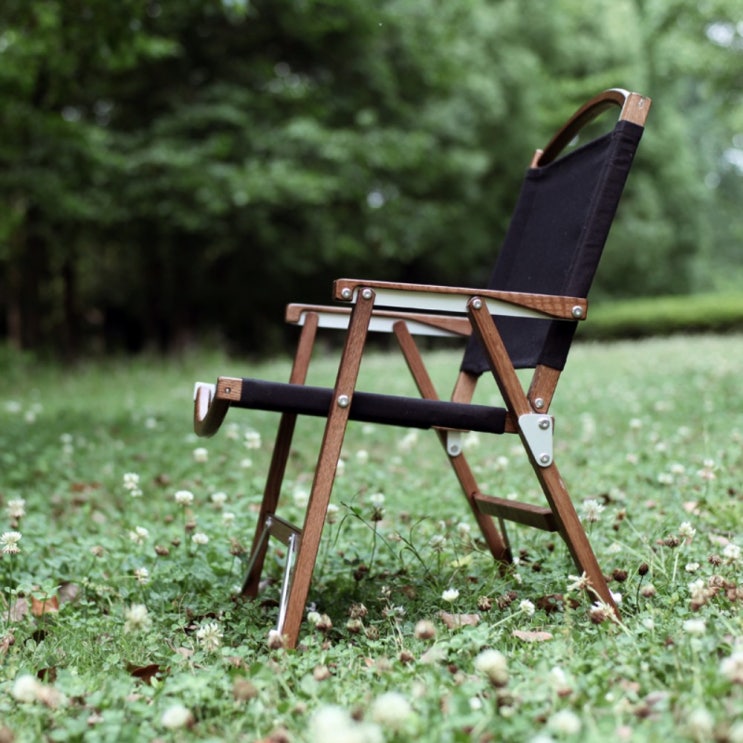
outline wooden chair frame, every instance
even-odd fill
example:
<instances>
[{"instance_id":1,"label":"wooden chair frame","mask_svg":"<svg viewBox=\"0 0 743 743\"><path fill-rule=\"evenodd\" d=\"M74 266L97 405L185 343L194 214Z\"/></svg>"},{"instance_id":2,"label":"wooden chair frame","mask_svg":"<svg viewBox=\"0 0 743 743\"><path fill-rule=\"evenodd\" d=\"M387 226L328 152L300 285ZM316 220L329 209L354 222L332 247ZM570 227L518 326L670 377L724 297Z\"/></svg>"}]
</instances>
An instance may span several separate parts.
<instances>
[{"instance_id":1,"label":"wooden chair frame","mask_svg":"<svg viewBox=\"0 0 743 743\"><path fill-rule=\"evenodd\" d=\"M330 395L324 432L302 529L295 527L276 516L298 412L291 410L282 411L242 593L250 598L257 595L270 535L279 537L296 557L294 565L286 564L277 629L283 634L287 648L296 646L347 424L353 417L357 381L368 332L393 332L423 400L439 400L414 338L418 335L466 337L475 332L485 350L492 373L505 404L504 432L519 435L548 504L545 508L483 494L461 449L460 431L451 429L444 416L436 431L490 552L497 561L510 561L511 553L504 521L511 521L561 534L579 571L585 574L593 595L617 612L617 607L555 462L552 441L554 422L549 409L561 372L546 365L536 365L528 390L523 388L493 317L503 315L581 322L588 315L586 298L350 279L339 279L333 285L333 297L341 306L288 305L286 321L302 327L288 383L304 386L318 328L342 328L347 332L335 382ZM543 150L537 150L531 166L538 167L552 161L587 122L609 107L621 106L620 118L643 126L651 101L635 93L611 89L585 104ZM196 383L193 426L200 436L211 436L218 430L230 406L241 406L246 380L221 376L215 385ZM477 376L460 371L450 402L471 404L477 382Z\"/></svg>"}]
</instances>

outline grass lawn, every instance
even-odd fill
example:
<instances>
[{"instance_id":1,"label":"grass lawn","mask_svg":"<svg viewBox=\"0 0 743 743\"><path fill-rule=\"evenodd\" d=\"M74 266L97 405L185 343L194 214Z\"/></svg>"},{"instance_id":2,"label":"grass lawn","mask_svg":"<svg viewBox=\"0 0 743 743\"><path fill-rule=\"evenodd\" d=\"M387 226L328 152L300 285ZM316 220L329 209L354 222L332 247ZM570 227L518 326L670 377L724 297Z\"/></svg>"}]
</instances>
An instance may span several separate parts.
<instances>
[{"instance_id":1,"label":"grass lawn","mask_svg":"<svg viewBox=\"0 0 743 743\"><path fill-rule=\"evenodd\" d=\"M274 415L233 410L216 438L200 441L191 432L191 384L225 374L287 379L289 362L253 365L208 354L170 361L126 360L61 369L0 353L0 540L0 741L369 741L743 741L743 403L743 336L674 338L575 347L555 401L557 461L614 591L621 595L622 624L604 618L574 585L576 572L559 537L515 526L509 531L518 561L500 572L485 552L434 434L351 424L310 597L315 612L303 628L298 652L268 648L267 636L275 621L278 586L269 584L258 602L237 599L277 419ZM487 492L543 502L514 437L469 437L466 451ZM300 523L323 422L301 420L281 514ZM402 393L414 389L398 356L375 353L362 366L363 387ZM435 380L444 395L454 381L457 357L440 350L430 356ZM334 360L321 359L312 370L310 383L329 383L334 377ZM496 400L495 386L484 378L479 400ZM273 549L268 575L279 580L281 561Z\"/></svg>"}]
</instances>

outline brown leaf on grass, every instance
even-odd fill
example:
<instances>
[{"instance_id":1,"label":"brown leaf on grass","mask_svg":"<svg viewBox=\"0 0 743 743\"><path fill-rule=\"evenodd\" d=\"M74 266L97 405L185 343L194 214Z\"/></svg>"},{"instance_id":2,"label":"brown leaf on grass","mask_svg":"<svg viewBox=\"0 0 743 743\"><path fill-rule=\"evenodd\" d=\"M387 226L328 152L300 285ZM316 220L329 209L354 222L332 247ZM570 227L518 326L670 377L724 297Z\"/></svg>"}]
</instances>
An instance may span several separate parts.
<instances>
[{"instance_id":1,"label":"brown leaf on grass","mask_svg":"<svg viewBox=\"0 0 743 743\"><path fill-rule=\"evenodd\" d=\"M544 631L531 631L513 630L512 635L517 638L529 642L544 642L553 639L552 633Z\"/></svg>"},{"instance_id":2,"label":"brown leaf on grass","mask_svg":"<svg viewBox=\"0 0 743 743\"><path fill-rule=\"evenodd\" d=\"M683 503L683 509L688 513L695 514L699 514L698 507L698 501L688 501Z\"/></svg>"},{"instance_id":3,"label":"brown leaf on grass","mask_svg":"<svg viewBox=\"0 0 743 743\"><path fill-rule=\"evenodd\" d=\"M0 657L6 654L11 646L15 644L15 638L13 632L8 632L0 638Z\"/></svg>"},{"instance_id":4,"label":"brown leaf on grass","mask_svg":"<svg viewBox=\"0 0 743 743\"><path fill-rule=\"evenodd\" d=\"M481 619L480 614L453 614L442 611L439 612L439 616L447 628L454 629L465 626L477 626Z\"/></svg>"},{"instance_id":5,"label":"brown leaf on grass","mask_svg":"<svg viewBox=\"0 0 743 743\"><path fill-rule=\"evenodd\" d=\"M46 614L57 613L59 610L59 602L57 596L55 595L41 599L37 599L33 594L31 597L31 613L36 617L40 617Z\"/></svg>"},{"instance_id":6,"label":"brown leaf on grass","mask_svg":"<svg viewBox=\"0 0 743 743\"><path fill-rule=\"evenodd\" d=\"M58 591L58 595L59 603L62 604L73 602L79 598L81 591L80 586L74 583L68 582L61 585Z\"/></svg>"},{"instance_id":7,"label":"brown leaf on grass","mask_svg":"<svg viewBox=\"0 0 743 743\"><path fill-rule=\"evenodd\" d=\"M148 685L152 684L153 678L158 680L169 673L169 668L156 664L150 664L145 666L138 666L128 665L127 669L131 676L139 679Z\"/></svg>"}]
</instances>

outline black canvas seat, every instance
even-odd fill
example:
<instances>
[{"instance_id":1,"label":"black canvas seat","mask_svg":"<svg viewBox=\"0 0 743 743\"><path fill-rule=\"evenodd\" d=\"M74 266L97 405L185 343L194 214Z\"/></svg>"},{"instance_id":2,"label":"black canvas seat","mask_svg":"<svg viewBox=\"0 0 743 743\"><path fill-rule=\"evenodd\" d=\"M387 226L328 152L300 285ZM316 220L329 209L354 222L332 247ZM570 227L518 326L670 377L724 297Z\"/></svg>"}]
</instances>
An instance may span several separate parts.
<instances>
[{"instance_id":1,"label":"black canvas seat","mask_svg":"<svg viewBox=\"0 0 743 743\"><path fill-rule=\"evenodd\" d=\"M220 377L215 385L196 383L193 427L200 436L214 435L231 407L270 410L281 414L243 590L246 596L256 596L270 537L278 538L288 546L277 628L290 648L297 642L347 424L354 420L397 426L435 429L487 547L498 562L512 559L506 521L560 533L595 599L616 611L614 600L555 462L553 415L548 412L578 324L587 318L587 297L651 106L648 97L614 88L599 94L577 110L544 149L534 155L487 287L432 286L361 279L338 279L333 286L334 306L289 304L285 320L302 328L288 384L248 378ZM462 449L462 431L518 435L546 500L545 506L517 502L482 491ZM303 525L298 528L276 514L298 415L322 416L326 421ZM356 390L368 332L394 333L421 397L392 396ZM418 335L461 337L466 348L450 400L440 400L414 337ZM346 335L334 387L323 388L305 384L318 328L336 328ZM565 149L601 113L620 110L611 132L594 138L566 154ZM471 404L476 385L482 374L492 375L504 402L502 408ZM528 389L523 386L516 369L533 369Z\"/></svg>"}]
</instances>

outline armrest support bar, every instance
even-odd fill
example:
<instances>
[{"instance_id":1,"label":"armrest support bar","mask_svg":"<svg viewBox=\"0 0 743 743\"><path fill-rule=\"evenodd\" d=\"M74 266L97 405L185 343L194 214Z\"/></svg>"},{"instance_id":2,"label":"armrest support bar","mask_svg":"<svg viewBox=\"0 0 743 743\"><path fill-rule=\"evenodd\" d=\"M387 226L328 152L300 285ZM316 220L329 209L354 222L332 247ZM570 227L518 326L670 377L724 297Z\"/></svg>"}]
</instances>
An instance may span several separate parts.
<instances>
[{"instance_id":1,"label":"armrest support bar","mask_svg":"<svg viewBox=\"0 0 743 743\"><path fill-rule=\"evenodd\" d=\"M194 389L194 430L197 435L203 437L211 437L218 431L230 407L230 401L217 396L217 387L212 384L197 382Z\"/></svg>"},{"instance_id":2,"label":"armrest support bar","mask_svg":"<svg viewBox=\"0 0 743 743\"><path fill-rule=\"evenodd\" d=\"M375 306L393 307L461 314L467 314L467 302L477 295L487 301L489 308L493 314L523 317L560 319L565 320L583 320L587 313L587 299L581 298L445 286L411 284L353 279L339 279L334 282L333 296L338 301L355 302L359 291L368 288L375 292Z\"/></svg>"},{"instance_id":3,"label":"armrest support bar","mask_svg":"<svg viewBox=\"0 0 743 743\"><path fill-rule=\"evenodd\" d=\"M413 335L420 335L444 337L468 337L472 331L468 318L452 316L389 310L379 310L375 309L370 322L369 330L373 332L393 333L395 323L403 321ZM291 304L286 307L285 319L287 323L302 326L311 313L318 317L319 327L334 329L347 329L350 318L350 308L345 307L299 304Z\"/></svg>"}]
</instances>

